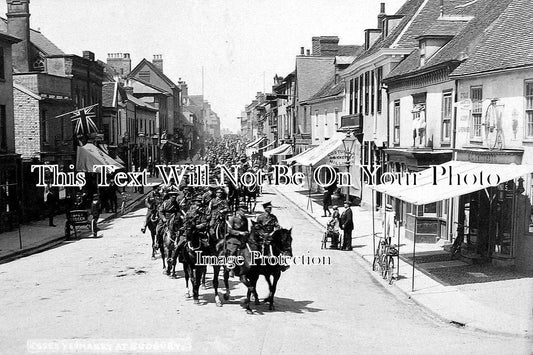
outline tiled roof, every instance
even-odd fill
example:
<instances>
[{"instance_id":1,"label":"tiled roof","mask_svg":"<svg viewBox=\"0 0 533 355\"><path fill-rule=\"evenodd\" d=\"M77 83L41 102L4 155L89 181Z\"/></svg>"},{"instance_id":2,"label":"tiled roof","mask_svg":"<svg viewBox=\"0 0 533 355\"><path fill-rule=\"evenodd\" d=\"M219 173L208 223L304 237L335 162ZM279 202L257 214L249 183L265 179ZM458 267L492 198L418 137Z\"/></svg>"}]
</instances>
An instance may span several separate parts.
<instances>
[{"instance_id":1,"label":"tiled roof","mask_svg":"<svg viewBox=\"0 0 533 355\"><path fill-rule=\"evenodd\" d=\"M105 82L103 83L102 84L102 106L105 107L110 107L108 108L116 107L115 103L116 87L117 83L115 82Z\"/></svg>"},{"instance_id":2,"label":"tiled roof","mask_svg":"<svg viewBox=\"0 0 533 355\"><path fill-rule=\"evenodd\" d=\"M132 102L136 105L142 107L152 110L157 111L157 109L151 105L141 100L130 94L127 94L127 99Z\"/></svg>"},{"instance_id":3,"label":"tiled roof","mask_svg":"<svg viewBox=\"0 0 533 355\"><path fill-rule=\"evenodd\" d=\"M363 50L363 46L357 45L339 45L338 47L338 51L337 55L340 56L356 56L360 54Z\"/></svg>"},{"instance_id":4,"label":"tiled roof","mask_svg":"<svg viewBox=\"0 0 533 355\"><path fill-rule=\"evenodd\" d=\"M171 87L177 87L177 85L152 63L144 58L131 72L128 77L134 77L141 69L145 64L147 66L155 73L166 83Z\"/></svg>"},{"instance_id":5,"label":"tiled roof","mask_svg":"<svg viewBox=\"0 0 533 355\"><path fill-rule=\"evenodd\" d=\"M454 36L461 32L467 24L467 21L447 20L442 20L438 19L440 20L435 21L431 27L425 31L422 35L427 36Z\"/></svg>"},{"instance_id":6,"label":"tiled roof","mask_svg":"<svg viewBox=\"0 0 533 355\"><path fill-rule=\"evenodd\" d=\"M31 43L47 56L54 55L61 55L66 54L54 44L39 31L30 28L30 39ZM3 18L0 18L0 30L7 32L7 19Z\"/></svg>"},{"instance_id":7,"label":"tiled roof","mask_svg":"<svg viewBox=\"0 0 533 355\"><path fill-rule=\"evenodd\" d=\"M393 69L385 79L388 79L427 69L447 62L459 62L465 59L468 54L475 50L483 37L486 36L486 31L491 25L505 10L511 0L479 0L469 5L457 8L462 16L470 15L475 16L465 24L455 21L445 21L446 24L437 24L442 20L437 20L438 16L433 20L433 25L429 25L425 31L421 31L420 35L442 30L446 27L448 31L452 29L454 22L457 27L455 36L430 58L427 61L423 67L420 66L420 53L418 49L414 50L411 54ZM428 8L428 12L422 11L419 15L426 18L435 12L433 8ZM440 0L429 0L429 2L434 1L435 5Z\"/></svg>"},{"instance_id":8,"label":"tiled roof","mask_svg":"<svg viewBox=\"0 0 533 355\"><path fill-rule=\"evenodd\" d=\"M333 97L342 94L344 91L344 82L342 81L335 83L335 78L333 78L327 82L316 94L311 97L308 101L310 101L323 98Z\"/></svg>"},{"instance_id":9,"label":"tiled roof","mask_svg":"<svg viewBox=\"0 0 533 355\"><path fill-rule=\"evenodd\" d=\"M533 2L530 0L513 0L502 14L483 35L481 40L467 60L458 67L453 73L453 75L462 75L492 71L502 69L515 68L533 64L533 21L532 17L533 9Z\"/></svg>"},{"instance_id":10,"label":"tiled roof","mask_svg":"<svg viewBox=\"0 0 533 355\"><path fill-rule=\"evenodd\" d=\"M383 48L387 48L393 45L396 40L402 33L402 32L410 22L411 19L415 14L425 0L407 0L401 8L397 11L395 15L403 16L403 17L398 26L395 27L388 36L384 38L380 37L369 49L363 52L358 56L357 60L362 59L371 55Z\"/></svg>"}]
</instances>

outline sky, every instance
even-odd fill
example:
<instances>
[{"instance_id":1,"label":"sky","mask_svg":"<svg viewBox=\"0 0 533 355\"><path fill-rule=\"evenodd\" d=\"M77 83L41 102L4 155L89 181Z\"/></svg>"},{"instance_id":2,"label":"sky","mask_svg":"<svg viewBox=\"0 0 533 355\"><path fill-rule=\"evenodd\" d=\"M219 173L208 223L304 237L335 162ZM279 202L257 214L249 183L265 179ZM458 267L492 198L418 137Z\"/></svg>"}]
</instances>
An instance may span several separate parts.
<instances>
[{"instance_id":1,"label":"sky","mask_svg":"<svg viewBox=\"0 0 533 355\"><path fill-rule=\"evenodd\" d=\"M131 53L132 68L144 58L152 60L154 54L163 54L164 73L176 83L180 78L187 82L190 94L202 94L202 67L204 74L204 95L221 119L221 126L236 132L241 124L238 118L246 105L253 100L257 92L270 92L275 74L283 77L293 71L295 66L295 56L300 53L300 46L310 50L312 36L330 35L339 36L341 45L363 44L365 28L376 28L380 2L386 2L386 14L395 13L406 0L149 0L30 0L30 26L40 31L66 53L80 55L84 49L95 53L97 59L106 61L108 53ZM0 12L5 18L6 2L0 1Z\"/></svg>"}]
</instances>

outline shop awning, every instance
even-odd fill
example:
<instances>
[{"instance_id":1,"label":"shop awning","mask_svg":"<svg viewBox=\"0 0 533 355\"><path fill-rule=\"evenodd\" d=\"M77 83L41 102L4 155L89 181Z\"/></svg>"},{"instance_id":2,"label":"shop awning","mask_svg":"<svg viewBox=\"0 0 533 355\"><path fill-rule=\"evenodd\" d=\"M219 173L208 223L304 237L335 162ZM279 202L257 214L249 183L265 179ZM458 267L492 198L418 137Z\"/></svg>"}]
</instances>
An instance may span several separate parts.
<instances>
[{"instance_id":1,"label":"shop awning","mask_svg":"<svg viewBox=\"0 0 533 355\"><path fill-rule=\"evenodd\" d=\"M315 165L334 151L343 145L343 140L347 135L343 133L337 132L328 140L318 146L295 157L291 158L297 164L307 166L311 166Z\"/></svg>"},{"instance_id":2,"label":"shop awning","mask_svg":"<svg viewBox=\"0 0 533 355\"><path fill-rule=\"evenodd\" d=\"M274 145L277 141L275 139L274 141L268 144L267 145L260 148L259 149L261 150L266 149Z\"/></svg>"},{"instance_id":3,"label":"shop awning","mask_svg":"<svg viewBox=\"0 0 533 355\"><path fill-rule=\"evenodd\" d=\"M290 165L291 164L296 163L297 159L301 159L300 158L316 148L316 146L312 147L311 147L300 153L292 157L285 160L284 161L285 163Z\"/></svg>"},{"instance_id":4,"label":"shop awning","mask_svg":"<svg viewBox=\"0 0 533 355\"><path fill-rule=\"evenodd\" d=\"M93 172L93 165L108 165L113 166L117 169L124 169L123 165L119 163L93 144L89 143L85 145L77 148L76 167L77 171L89 172Z\"/></svg>"},{"instance_id":5,"label":"shop awning","mask_svg":"<svg viewBox=\"0 0 533 355\"><path fill-rule=\"evenodd\" d=\"M416 173L416 185L412 179L412 175L410 182L402 178L402 184L397 183L391 184L382 184L369 187L377 191L415 205L424 205L478 191L528 174L533 173L533 165L495 164L474 163L466 161L451 161ZM466 183L462 178L467 177ZM476 182L473 177L478 177ZM459 181L456 178L461 177ZM491 178L489 182L489 174Z\"/></svg>"},{"instance_id":6,"label":"shop awning","mask_svg":"<svg viewBox=\"0 0 533 355\"><path fill-rule=\"evenodd\" d=\"M259 138L248 144L247 144L246 148L253 148L258 147L261 142L265 139L267 138L262 137L260 138Z\"/></svg>"},{"instance_id":7,"label":"shop awning","mask_svg":"<svg viewBox=\"0 0 533 355\"><path fill-rule=\"evenodd\" d=\"M292 153L292 146L289 144L283 144L273 149L263 152L263 154L266 158L270 158L271 156L278 155L291 155Z\"/></svg>"}]
</instances>

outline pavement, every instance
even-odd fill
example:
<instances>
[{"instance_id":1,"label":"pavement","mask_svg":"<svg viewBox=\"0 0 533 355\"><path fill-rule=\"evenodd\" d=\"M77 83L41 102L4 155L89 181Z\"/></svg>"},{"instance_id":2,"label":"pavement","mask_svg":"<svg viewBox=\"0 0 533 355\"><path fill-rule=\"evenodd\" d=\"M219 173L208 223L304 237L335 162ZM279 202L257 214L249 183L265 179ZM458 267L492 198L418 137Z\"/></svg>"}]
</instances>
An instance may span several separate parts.
<instances>
[{"instance_id":1,"label":"pavement","mask_svg":"<svg viewBox=\"0 0 533 355\"><path fill-rule=\"evenodd\" d=\"M412 265L412 241L402 238L399 243L400 249L399 275L390 287L394 287L402 291L401 293L441 319L457 326L500 335L533 338L533 275L523 275L510 270L496 271L496 278L490 273L496 268L487 266L487 271L479 266L471 266L460 261L448 261L449 257L440 261ZM371 205L363 200L361 206L352 207L355 225L352 242L354 252L363 260L371 271L374 253L373 227L378 233L381 229L381 213L375 211L374 227ZM275 191L290 200L294 206L306 213L325 228L330 218L322 217L321 194L312 194L310 199L307 190L290 186L269 186ZM439 248L444 255L445 245L416 243L416 257L434 254ZM342 213L342 201L334 200L333 203L341 206L338 210ZM321 244L322 235L315 236L316 243ZM372 196L369 191L362 196ZM376 278L380 277L377 272L373 272Z\"/></svg>"},{"instance_id":2,"label":"pavement","mask_svg":"<svg viewBox=\"0 0 533 355\"><path fill-rule=\"evenodd\" d=\"M220 276L218 293L230 292L229 300L221 296L222 308L215 304L212 267L207 267L206 288L200 288L200 303L196 304L186 296L186 284L181 264L176 268L177 279L169 278L162 270L162 259L151 259L151 237L140 232L146 209L140 208L102 224L102 238L89 237L61 243L60 247L0 265L0 298L2 305L0 316L0 354L51 353L166 353L219 354L404 354L408 355L445 354L531 354L531 342L524 338L512 338L460 328L441 321L381 279L376 279L366 263L355 253L321 249L317 238L324 228L282 195L267 189L258 202L271 200L282 227L292 228L292 250L295 257L289 270L283 273L277 285L273 311L264 303L252 304L253 314L248 314L241 304L248 290L236 277L230 278L227 291ZM261 299L269 294L267 283L262 276L257 283L257 292Z\"/></svg>"},{"instance_id":3,"label":"pavement","mask_svg":"<svg viewBox=\"0 0 533 355\"><path fill-rule=\"evenodd\" d=\"M66 239L64 229L66 218L65 214L54 216L54 223L56 227L49 226L48 218L21 225L20 229L16 229L6 232L0 234L0 263L8 262L18 258L36 253L53 247L61 243ZM143 193L134 192L132 187L126 187L127 198L125 206L125 213L130 211L136 205L151 191L150 187L145 187ZM101 225L118 216L120 213L101 213L98 224ZM78 228L82 236L91 234L88 229ZM159 182L159 179L153 178L148 178L148 184ZM119 206L121 202L119 195ZM71 238L75 238L72 234Z\"/></svg>"}]
</instances>

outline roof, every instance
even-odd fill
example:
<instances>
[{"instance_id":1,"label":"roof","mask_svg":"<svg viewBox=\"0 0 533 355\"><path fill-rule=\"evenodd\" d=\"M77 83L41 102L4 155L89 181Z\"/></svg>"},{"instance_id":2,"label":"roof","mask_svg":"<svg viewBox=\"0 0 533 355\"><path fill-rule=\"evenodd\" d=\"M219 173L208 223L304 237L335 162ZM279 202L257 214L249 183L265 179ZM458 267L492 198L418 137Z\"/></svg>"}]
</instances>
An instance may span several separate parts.
<instances>
[{"instance_id":1,"label":"roof","mask_svg":"<svg viewBox=\"0 0 533 355\"><path fill-rule=\"evenodd\" d=\"M343 81L339 81L337 84L335 81L335 77L333 77L314 95L307 101L310 101L315 100L323 98L333 97L344 93L344 89L345 85Z\"/></svg>"},{"instance_id":2,"label":"roof","mask_svg":"<svg viewBox=\"0 0 533 355\"><path fill-rule=\"evenodd\" d=\"M128 93L127 95L127 99L132 102L136 105L147 109L157 111L157 109L149 104L143 101Z\"/></svg>"},{"instance_id":3,"label":"roof","mask_svg":"<svg viewBox=\"0 0 533 355\"><path fill-rule=\"evenodd\" d=\"M12 36L5 32L0 30L0 40L6 41L7 42L13 44L17 43L21 41L19 38Z\"/></svg>"},{"instance_id":4,"label":"roof","mask_svg":"<svg viewBox=\"0 0 533 355\"><path fill-rule=\"evenodd\" d=\"M147 66L155 73L166 83L172 88L177 88L177 85L169 78L158 68L152 63L144 58L143 59L131 72L128 76L129 77L134 77L141 69L145 64Z\"/></svg>"},{"instance_id":5,"label":"roof","mask_svg":"<svg viewBox=\"0 0 533 355\"><path fill-rule=\"evenodd\" d=\"M27 95L37 100L41 100L42 99L41 96L36 93L35 93L28 88L20 84L13 82L13 87L18 90Z\"/></svg>"},{"instance_id":6,"label":"roof","mask_svg":"<svg viewBox=\"0 0 533 355\"><path fill-rule=\"evenodd\" d=\"M133 77L129 78L130 82L129 83L134 89L134 93L143 94L163 94L169 96L171 96L171 94L164 90L156 86L141 79Z\"/></svg>"},{"instance_id":7,"label":"roof","mask_svg":"<svg viewBox=\"0 0 533 355\"><path fill-rule=\"evenodd\" d=\"M530 0L513 0L501 15L483 35L478 45L466 61L459 66L453 73L454 76L488 72L502 69L517 68L533 64L533 37L529 34L533 33L533 22L531 16L533 12L533 2Z\"/></svg>"},{"instance_id":8,"label":"roof","mask_svg":"<svg viewBox=\"0 0 533 355\"><path fill-rule=\"evenodd\" d=\"M359 45L339 45L337 55L340 56L356 56L360 54L364 50L363 46Z\"/></svg>"},{"instance_id":9,"label":"roof","mask_svg":"<svg viewBox=\"0 0 533 355\"><path fill-rule=\"evenodd\" d=\"M116 92L118 83L114 82L105 82L103 83L102 84L102 107L116 107Z\"/></svg>"},{"instance_id":10,"label":"roof","mask_svg":"<svg viewBox=\"0 0 533 355\"><path fill-rule=\"evenodd\" d=\"M61 55L65 53L39 31L30 28L30 39L31 43L47 56L50 55ZM0 30L7 33L7 19L0 17L1 21L0 22Z\"/></svg>"},{"instance_id":11,"label":"roof","mask_svg":"<svg viewBox=\"0 0 533 355\"><path fill-rule=\"evenodd\" d=\"M466 58L470 52L478 47L481 38L486 37L486 31L497 18L501 15L512 0L479 0L476 2L459 8L463 17L469 14L475 15L475 18L465 18L465 21L449 20L439 20L438 13L432 24L426 31L419 32L419 36L423 36L429 34L435 35L439 32L447 31L449 34L455 32L455 36L431 57L427 59L426 63L422 68L420 65L420 51L416 49L405 59L394 68L385 79L389 79L415 73L421 71L425 71L429 70L433 67L440 66L446 63L451 63L455 62L455 66ZM433 14L434 8L428 8L428 13ZM422 11L420 15L426 17L429 15ZM440 0L428 0L436 3Z\"/></svg>"}]
</instances>

